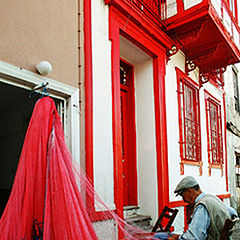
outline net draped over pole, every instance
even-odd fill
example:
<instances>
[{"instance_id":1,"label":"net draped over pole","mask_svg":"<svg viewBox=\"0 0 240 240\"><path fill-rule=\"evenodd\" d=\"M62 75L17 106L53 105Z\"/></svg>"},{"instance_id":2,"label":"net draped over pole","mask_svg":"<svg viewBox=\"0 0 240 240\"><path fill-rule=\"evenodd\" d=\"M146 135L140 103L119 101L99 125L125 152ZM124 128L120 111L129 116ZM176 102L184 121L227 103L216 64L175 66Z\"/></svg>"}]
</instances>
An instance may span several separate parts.
<instances>
[{"instance_id":1,"label":"net draped over pole","mask_svg":"<svg viewBox=\"0 0 240 240\"><path fill-rule=\"evenodd\" d=\"M96 207L105 209L101 213L101 220L107 219L112 221L114 227L122 232L125 239L149 239L152 235L130 226L117 216L114 210L108 209L95 192L93 187L84 174L80 169L75 168L71 154L66 146L60 118L58 114L53 100L48 97L44 97L37 102L34 109L25 138L21 154L10 197L4 212L0 221L0 240L38 240L42 239L47 240L96 240L101 238L97 235L92 223L97 221L96 214ZM114 240L118 238L116 233Z\"/></svg>"}]
</instances>

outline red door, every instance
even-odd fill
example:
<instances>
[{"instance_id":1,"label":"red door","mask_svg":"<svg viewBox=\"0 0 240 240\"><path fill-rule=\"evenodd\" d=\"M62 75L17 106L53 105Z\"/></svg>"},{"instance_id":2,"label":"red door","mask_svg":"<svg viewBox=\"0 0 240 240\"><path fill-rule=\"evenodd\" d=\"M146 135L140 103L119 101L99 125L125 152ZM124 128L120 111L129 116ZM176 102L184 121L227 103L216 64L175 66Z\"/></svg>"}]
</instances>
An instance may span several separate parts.
<instances>
[{"instance_id":1,"label":"red door","mask_svg":"<svg viewBox=\"0 0 240 240\"><path fill-rule=\"evenodd\" d=\"M121 91L121 113L122 119L121 117L122 123L122 152L123 176L124 202L124 206L137 205L137 180L136 157L136 139L135 116L135 102L134 91L133 70L133 66L132 66L124 61L120 61L120 69Z\"/></svg>"}]
</instances>

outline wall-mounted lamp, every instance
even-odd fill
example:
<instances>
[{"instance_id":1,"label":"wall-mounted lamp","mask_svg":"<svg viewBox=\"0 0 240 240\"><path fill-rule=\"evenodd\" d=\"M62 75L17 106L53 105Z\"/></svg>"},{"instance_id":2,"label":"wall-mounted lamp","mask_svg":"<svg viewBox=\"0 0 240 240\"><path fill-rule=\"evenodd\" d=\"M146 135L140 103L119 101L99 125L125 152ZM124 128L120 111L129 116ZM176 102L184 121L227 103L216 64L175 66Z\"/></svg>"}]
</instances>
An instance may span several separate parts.
<instances>
[{"instance_id":1,"label":"wall-mounted lamp","mask_svg":"<svg viewBox=\"0 0 240 240\"><path fill-rule=\"evenodd\" d=\"M42 75L46 75L50 74L50 73L52 70L52 65L47 61L42 61L36 65L36 68L39 74L40 73Z\"/></svg>"}]
</instances>

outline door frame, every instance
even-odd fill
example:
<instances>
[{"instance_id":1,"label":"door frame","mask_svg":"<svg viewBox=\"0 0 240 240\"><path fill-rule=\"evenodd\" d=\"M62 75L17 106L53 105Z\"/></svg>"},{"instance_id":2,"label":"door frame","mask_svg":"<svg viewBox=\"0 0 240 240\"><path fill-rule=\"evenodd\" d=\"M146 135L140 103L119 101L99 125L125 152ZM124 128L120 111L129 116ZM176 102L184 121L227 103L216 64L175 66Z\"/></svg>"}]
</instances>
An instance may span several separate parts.
<instances>
[{"instance_id":1,"label":"door frame","mask_svg":"<svg viewBox=\"0 0 240 240\"><path fill-rule=\"evenodd\" d=\"M136 25L134 21L130 21L128 16L125 15L112 5L109 6L109 38L112 44L112 54L111 58L112 72L112 103L113 125L113 147L114 169L114 198L116 206L116 211L119 216L123 218L123 182L122 177L123 171L121 159L122 140L121 137L121 118L120 95L120 34L137 46L150 56L153 58L153 75L154 93L156 141L157 168L158 198L158 214L160 214L164 206L169 204L169 188L168 165L167 127L166 118L165 80L165 76L167 57L166 53L167 49L171 49L172 45L171 39L169 42L160 30L156 33L149 24L149 31L146 31L138 25ZM148 35L150 30L154 34L158 34L155 37Z\"/></svg>"}]
</instances>

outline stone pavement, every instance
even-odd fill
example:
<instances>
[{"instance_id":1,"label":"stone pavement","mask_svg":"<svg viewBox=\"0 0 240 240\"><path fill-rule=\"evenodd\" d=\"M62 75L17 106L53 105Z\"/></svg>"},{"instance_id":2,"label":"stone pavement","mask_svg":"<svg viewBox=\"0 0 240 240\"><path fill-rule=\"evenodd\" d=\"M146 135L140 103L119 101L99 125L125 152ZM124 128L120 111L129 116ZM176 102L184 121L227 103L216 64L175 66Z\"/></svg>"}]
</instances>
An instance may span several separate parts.
<instances>
[{"instance_id":1,"label":"stone pavement","mask_svg":"<svg viewBox=\"0 0 240 240\"><path fill-rule=\"evenodd\" d=\"M240 240L240 221L239 221L235 224L233 234L232 235L232 239L235 240Z\"/></svg>"}]
</instances>

